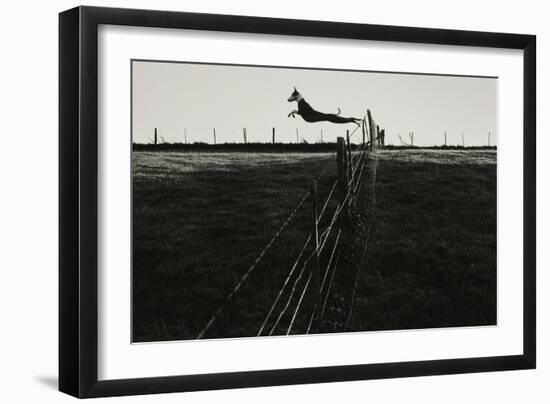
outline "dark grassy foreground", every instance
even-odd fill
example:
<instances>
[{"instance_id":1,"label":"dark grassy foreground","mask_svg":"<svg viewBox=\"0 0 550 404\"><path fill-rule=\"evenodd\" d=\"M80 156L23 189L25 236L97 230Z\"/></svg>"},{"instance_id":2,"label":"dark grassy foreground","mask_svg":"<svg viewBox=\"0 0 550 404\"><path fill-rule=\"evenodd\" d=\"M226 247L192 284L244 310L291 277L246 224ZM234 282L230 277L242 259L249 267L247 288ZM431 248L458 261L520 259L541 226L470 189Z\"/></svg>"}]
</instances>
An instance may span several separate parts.
<instances>
[{"instance_id":1,"label":"dark grassy foreground","mask_svg":"<svg viewBox=\"0 0 550 404\"><path fill-rule=\"evenodd\" d=\"M135 342L195 338L206 323L307 190L312 178L321 171L330 155L326 153L261 153L237 151L219 152L135 151L133 155L133 265L133 338ZM370 233L366 259L359 269L354 314L348 327L349 331L494 324L496 320L496 153L492 151L440 151L403 150L380 152L376 186L376 213ZM255 335L310 230L311 212L307 206L298 213L295 221L273 246L206 336L210 338ZM335 290L338 299L349 302L356 269L347 260L358 262L362 252L364 232L356 229L357 240L348 240L348 247L358 251L345 254L339 271L346 277ZM318 186L320 199L324 199L335 177L335 165L331 164ZM320 332L331 331L331 318L321 324ZM363 205L358 205L359 222L366 222L362 216Z\"/></svg>"},{"instance_id":2,"label":"dark grassy foreground","mask_svg":"<svg viewBox=\"0 0 550 404\"><path fill-rule=\"evenodd\" d=\"M133 152L133 248L133 341L145 341L195 338L202 328L307 191L312 180L328 162L329 153L251 153ZM300 210L295 220L272 247L212 328L207 337L230 337L255 335L310 230L311 211L307 206ZM335 177L335 164L332 157L330 167L318 185L320 199L327 194Z\"/></svg>"},{"instance_id":3,"label":"dark grassy foreground","mask_svg":"<svg viewBox=\"0 0 550 404\"><path fill-rule=\"evenodd\" d=\"M496 324L496 151L380 151L376 183L376 214L371 233L367 260L359 275L353 321L350 328L356 330L374 330L485 325Z\"/></svg>"}]
</instances>

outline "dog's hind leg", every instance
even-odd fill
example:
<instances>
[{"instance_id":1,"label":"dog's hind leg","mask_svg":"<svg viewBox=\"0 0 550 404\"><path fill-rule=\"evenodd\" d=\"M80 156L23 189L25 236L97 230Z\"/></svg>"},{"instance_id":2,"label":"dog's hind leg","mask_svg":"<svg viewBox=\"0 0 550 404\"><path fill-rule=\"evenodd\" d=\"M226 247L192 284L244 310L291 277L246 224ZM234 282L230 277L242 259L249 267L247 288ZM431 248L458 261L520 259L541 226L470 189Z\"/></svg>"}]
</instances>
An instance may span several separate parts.
<instances>
[{"instance_id":1,"label":"dog's hind leg","mask_svg":"<svg viewBox=\"0 0 550 404\"><path fill-rule=\"evenodd\" d=\"M343 123L354 123L358 125L359 125L355 118L342 117L334 114L325 114L324 118L327 121L334 123L342 124Z\"/></svg>"}]
</instances>

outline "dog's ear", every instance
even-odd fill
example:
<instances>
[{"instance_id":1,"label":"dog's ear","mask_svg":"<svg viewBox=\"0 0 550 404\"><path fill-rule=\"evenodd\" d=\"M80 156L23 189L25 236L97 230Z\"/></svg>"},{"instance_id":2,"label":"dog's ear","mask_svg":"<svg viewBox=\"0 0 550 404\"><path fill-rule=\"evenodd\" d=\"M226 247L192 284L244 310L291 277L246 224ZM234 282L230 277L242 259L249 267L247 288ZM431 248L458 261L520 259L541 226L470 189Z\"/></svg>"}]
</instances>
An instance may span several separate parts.
<instances>
[{"instance_id":1,"label":"dog's ear","mask_svg":"<svg viewBox=\"0 0 550 404\"><path fill-rule=\"evenodd\" d=\"M297 92L297 90L295 86L294 87L294 91Z\"/></svg>"}]
</instances>

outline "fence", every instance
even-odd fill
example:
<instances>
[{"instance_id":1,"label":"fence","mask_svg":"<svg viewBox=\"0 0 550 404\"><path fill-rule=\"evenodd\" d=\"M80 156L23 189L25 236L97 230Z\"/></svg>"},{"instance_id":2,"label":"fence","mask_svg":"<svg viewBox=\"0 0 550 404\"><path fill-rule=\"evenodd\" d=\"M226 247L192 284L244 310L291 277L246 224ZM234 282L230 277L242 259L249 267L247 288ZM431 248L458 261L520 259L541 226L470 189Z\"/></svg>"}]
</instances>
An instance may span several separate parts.
<instances>
[{"instance_id":1,"label":"fence","mask_svg":"<svg viewBox=\"0 0 550 404\"><path fill-rule=\"evenodd\" d=\"M203 338L261 261L280 236L285 231L301 209L311 209L309 235L301 247L263 321L258 327L257 335L290 334L300 326L304 334L321 329L329 300L335 286L339 264L343 258L342 242L349 231L354 210L362 188L366 165L369 154L373 149L384 146L384 132L375 123L369 110L359 126L352 132L346 131L346 138L338 137L335 151L292 211L228 295L197 336L198 339ZM337 176L331 185L327 196L321 202L318 197L317 185L335 159ZM351 140L360 127L362 138L358 144L354 145Z\"/></svg>"},{"instance_id":2,"label":"fence","mask_svg":"<svg viewBox=\"0 0 550 404\"><path fill-rule=\"evenodd\" d=\"M365 137L367 137L372 144L383 148L385 144L385 131L373 122L369 109L366 116L362 120L361 127L368 125L368 129L363 134L363 143L365 143ZM153 136L150 140L151 144L155 146L161 145L161 143L167 143L161 136L161 142L159 142L158 132L158 128L155 126ZM243 144L251 144L248 131L246 127L242 127L243 135ZM212 145L218 145L218 138L216 128L212 128ZM271 139L269 143L276 144L276 127L271 127ZM308 143L304 138L299 136L299 131L296 127L296 143ZM187 128L184 128L184 143L185 145L189 144L188 137ZM320 131L320 143L324 143L322 128ZM209 143L201 141L201 145Z\"/></svg>"}]
</instances>

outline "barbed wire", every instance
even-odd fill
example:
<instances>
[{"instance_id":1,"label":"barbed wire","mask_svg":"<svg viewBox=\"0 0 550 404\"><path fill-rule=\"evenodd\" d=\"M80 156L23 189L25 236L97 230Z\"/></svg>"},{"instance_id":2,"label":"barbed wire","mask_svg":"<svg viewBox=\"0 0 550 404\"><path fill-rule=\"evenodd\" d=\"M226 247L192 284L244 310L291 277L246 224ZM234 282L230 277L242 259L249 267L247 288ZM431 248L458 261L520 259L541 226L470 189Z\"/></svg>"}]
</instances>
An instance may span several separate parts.
<instances>
[{"instance_id":1,"label":"barbed wire","mask_svg":"<svg viewBox=\"0 0 550 404\"><path fill-rule=\"evenodd\" d=\"M321 286L321 292L323 291L326 281L330 268L340 237L341 233L341 229L340 228L336 238L329 260Z\"/></svg>"},{"instance_id":2,"label":"barbed wire","mask_svg":"<svg viewBox=\"0 0 550 404\"><path fill-rule=\"evenodd\" d=\"M302 292L296 308L292 317L291 321L287 330L286 335L289 335L290 333L300 307L306 292L309 286L312 276L313 272L310 272L306 283Z\"/></svg>"},{"instance_id":3,"label":"barbed wire","mask_svg":"<svg viewBox=\"0 0 550 404\"><path fill-rule=\"evenodd\" d=\"M338 180L336 180L333 185L327 197L323 207L321 211L318 216L317 223L319 223L320 222L325 211L327 207L331 197L338 184Z\"/></svg>"},{"instance_id":4,"label":"barbed wire","mask_svg":"<svg viewBox=\"0 0 550 404\"><path fill-rule=\"evenodd\" d=\"M320 314L321 318L322 317L325 311L326 306L330 292L331 289L334 281L336 270L337 269L340 256L339 252L336 257L336 259L335 264L333 268L331 277L328 285L327 290L325 297Z\"/></svg>"},{"instance_id":5,"label":"barbed wire","mask_svg":"<svg viewBox=\"0 0 550 404\"><path fill-rule=\"evenodd\" d=\"M339 204L330 224L324 232L322 233L321 238L322 240L318 248L313 250L303 264L299 274L295 281L286 303L285 305L279 314L268 335L272 335L272 334L278 325L280 321L288 309L296 291L297 286L303 275L305 269L307 265L314 255L321 252L324 248L330 234L330 230L332 229L335 222L344 205L345 205L345 199L340 206Z\"/></svg>"},{"instance_id":6,"label":"barbed wire","mask_svg":"<svg viewBox=\"0 0 550 404\"><path fill-rule=\"evenodd\" d=\"M322 234L323 240L317 249L313 251L307 261L308 263L315 253L320 254L323 250L328 240L331 231L347 201L351 195L352 191L348 188L348 192L342 202L338 204L336 208L330 224ZM303 273L302 271L295 282L292 292L287 301L287 303L279 315L275 324L270 333L271 334L288 308L293 297L298 283ZM290 331L297 315L304 294L308 287L311 276L311 272L306 285L302 291L302 294L294 313L288 330L287 331L287 336ZM331 257L325 273L323 281L323 285L321 288L320 292L321 294L326 281L326 277L330 268L330 264L333 258L341 232L340 228L331 254ZM311 326L315 312L314 311L308 325L307 334ZM327 299L332 285L329 284L329 288L327 290ZM335 269L331 278L331 283L333 281ZM325 306L326 304L326 298L325 300ZM305 268L305 264L303 268Z\"/></svg>"},{"instance_id":7,"label":"barbed wire","mask_svg":"<svg viewBox=\"0 0 550 404\"><path fill-rule=\"evenodd\" d=\"M338 203L329 224L320 235L322 241L303 263L298 275L295 280L285 305L277 317L270 330L269 335L273 333L291 304L298 285L311 258L316 254L320 254L325 247L334 226L342 210L346 205L351 195L360 190L362 183L361 179L365 162L368 157L366 153L370 141L363 144L362 151L360 145L358 145L351 158L352 169L351 182L347 184L347 192L342 201ZM225 307L238 291L249 276L254 270L271 247L295 216L312 192L308 190L278 230L257 257L198 335L197 339L201 339L214 323ZM310 234L303 246L259 329L258 336L262 334L282 296L297 268L300 261L312 238ZM288 327L287 334L291 331L299 311L303 298L311 281L312 271L310 273ZM324 276L320 292L321 294L325 285L341 234L341 229L339 229ZM320 213L316 220L316 226L320 222L326 211L333 194L338 184L337 179L331 187ZM338 252L321 312L321 317L324 312L329 293L333 282L337 264L340 255ZM319 181L327 170L337 153L333 152L329 157L320 172L316 177L315 181ZM307 333L310 329L315 315L317 303L315 303L312 315L308 324ZM357 126L348 137L351 138L361 126ZM355 176L360 165L359 176ZM365 123L365 116L361 122ZM357 154L355 160L353 155Z\"/></svg>"},{"instance_id":8,"label":"barbed wire","mask_svg":"<svg viewBox=\"0 0 550 404\"><path fill-rule=\"evenodd\" d=\"M256 267L263 257L280 235L294 217L305 201L310 194L308 191L302 198L298 204L287 218L282 225L267 244L262 250L253 263L241 278L222 304L217 310L198 335L196 339L201 339L215 321L217 317L223 310L225 306L232 298L240 288L244 282Z\"/></svg>"},{"instance_id":9,"label":"barbed wire","mask_svg":"<svg viewBox=\"0 0 550 404\"><path fill-rule=\"evenodd\" d=\"M368 218L367 218L366 241L359 264L359 268L361 267L366 257L368 248L372 224L374 219L376 202L376 194L375 190L378 161L378 157L375 152L373 159L371 170L371 177L369 183L371 190L369 194L370 198L368 205L367 212ZM358 281L358 274L357 272L355 279L350 301L350 308L344 324L344 331L347 327L352 317ZM360 192L363 183L359 183L358 186Z\"/></svg>"},{"instance_id":10,"label":"barbed wire","mask_svg":"<svg viewBox=\"0 0 550 404\"><path fill-rule=\"evenodd\" d=\"M311 240L311 235L309 235L292 267L281 288L269 311L262 324L258 332L257 336L260 336L262 332L269 320L286 287L295 271L302 256L305 251Z\"/></svg>"},{"instance_id":11,"label":"barbed wire","mask_svg":"<svg viewBox=\"0 0 550 404\"><path fill-rule=\"evenodd\" d=\"M314 318L316 313L317 303L315 303L308 324L305 334L309 334L309 332L313 323Z\"/></svg>"},{"instance_id":12,"label":"barbed wire","mask_svg":"<svg viewBox=\"0 0 550 404\"><path fill-rule=\"evenodd\" d=\"M268 335L272 335L279 323L289 307L295 292L298 284L302 277L306 267L310 260L313 256L312 253L308 258L303 264L299 274L294 283L286 303L270 330Z\"/></svg>"},{"instance_id":13,"label":"barbed wire","mask_svg":"<svg viewBox=\"0 0 550 404\"><path fill-rule=\"evenodd\" d=\"M320 294L322 295L328 275L330 271L335 252L337 248L341 233L342 229L339 229L331 253L329 260L326 266L325 273L321 285L320 290ZM316 302L314 305L310 319L306 330L306 334L309 334L315 316L318 303Z\"/></svg>"}]
</instances>

